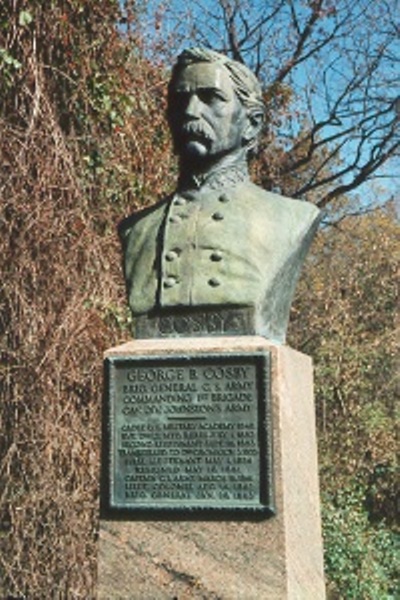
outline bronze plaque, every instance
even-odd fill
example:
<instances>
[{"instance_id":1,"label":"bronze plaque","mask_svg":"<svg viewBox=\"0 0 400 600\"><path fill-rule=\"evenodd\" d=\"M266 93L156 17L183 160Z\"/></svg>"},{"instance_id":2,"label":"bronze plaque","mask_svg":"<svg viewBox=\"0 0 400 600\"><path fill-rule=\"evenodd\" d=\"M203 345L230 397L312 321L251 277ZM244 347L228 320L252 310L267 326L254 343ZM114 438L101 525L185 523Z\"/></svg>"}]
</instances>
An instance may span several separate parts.
<instances>
[{"instance_id":1,"label":"bronze plaque","mask_svg":"<svg viewBox=\"0 0 400 600\"><path fill-rule=\"evenodd\" d=\"M152 514L216 515L249 514L268 515L273 513L272 466L272 435L270 401L270 355L266 352L236 355L224 353L188 356L114 357L105 360L104 444L102 506L105 516L142 516Z\"/></svg>"}]
</instances>

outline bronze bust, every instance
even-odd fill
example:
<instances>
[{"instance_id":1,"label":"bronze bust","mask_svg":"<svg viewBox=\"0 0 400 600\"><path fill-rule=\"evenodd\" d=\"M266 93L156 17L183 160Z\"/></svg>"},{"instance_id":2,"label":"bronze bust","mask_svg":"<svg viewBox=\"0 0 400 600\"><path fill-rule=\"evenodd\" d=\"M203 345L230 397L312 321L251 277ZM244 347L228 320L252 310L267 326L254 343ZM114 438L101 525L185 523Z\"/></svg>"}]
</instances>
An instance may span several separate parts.
<instances>
[{"instance_id":1,"label":"bronze bust","mask_svg":"<svg viewBox=\"0 0 400 600\"><path fill-rule=\"evenodd\" d=\"M124 220L119 227L124 257L124 270L130 308L138 323L171 312L180 313L236 309L251 310L251 325L248 333L256 333L276 342L284 342L292 297L301 267L319 222L320 211L310 203L286 198L262 189L249 180L247 164L248 157L256 144L263 120L263 102L260 85L252 73L243 65L211 50L191 49L181 53L173 70L169 88L168 117L175 150L179 157L180 175L176 193L152 207L141 211Z\"/></svg>"}]
</instances>

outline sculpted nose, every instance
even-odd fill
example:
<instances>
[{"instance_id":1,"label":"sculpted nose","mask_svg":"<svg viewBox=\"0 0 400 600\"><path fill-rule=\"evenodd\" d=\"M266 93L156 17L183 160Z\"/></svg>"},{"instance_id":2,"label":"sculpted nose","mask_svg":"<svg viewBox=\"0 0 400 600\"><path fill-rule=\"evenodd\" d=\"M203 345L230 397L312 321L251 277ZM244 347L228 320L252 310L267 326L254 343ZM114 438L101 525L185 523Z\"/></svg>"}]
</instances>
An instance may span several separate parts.
<instances>
[{"instance_id":1,"label":"sculpted nose","mask_svg":"<svg viewBox=\"0 0 400 600\"><path fill-rule=\"evenodd\" d=\"M191 95L187 104L185 112L186 116L194 118L198 118L200 116L201 108L201 104L198 97L195 94Z\"/></svg>"}]
</instances>

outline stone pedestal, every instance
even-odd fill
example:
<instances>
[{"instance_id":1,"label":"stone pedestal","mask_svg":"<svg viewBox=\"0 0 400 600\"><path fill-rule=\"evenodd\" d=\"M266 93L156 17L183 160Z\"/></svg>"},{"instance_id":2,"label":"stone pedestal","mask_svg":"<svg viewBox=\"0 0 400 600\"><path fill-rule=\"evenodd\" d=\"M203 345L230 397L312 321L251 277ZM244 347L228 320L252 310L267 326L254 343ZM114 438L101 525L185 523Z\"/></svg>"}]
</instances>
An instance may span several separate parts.
<instances>
[{"instance_id":1,"label":"stone pedestal","mask_svg":"<svg viewBox=\"0 0 400 600\"><path fill-rule=\"evenodd\" d=\"M310 358L284 346L276 346L259 337L244 337L133 341L107 352L105 356L157 356L176 353L191 356L200 352L247 353L267 351L271 353L271 396L273 439L273 472L276 515L262 520L243 519L191 520L180 519L142 520L101 519L100 526L98 576L98 595L100 599L164 600L213 599L236 600L325 599L318 482L317 457L312 378L312 364Z\"/></svg>"}]
</instances>

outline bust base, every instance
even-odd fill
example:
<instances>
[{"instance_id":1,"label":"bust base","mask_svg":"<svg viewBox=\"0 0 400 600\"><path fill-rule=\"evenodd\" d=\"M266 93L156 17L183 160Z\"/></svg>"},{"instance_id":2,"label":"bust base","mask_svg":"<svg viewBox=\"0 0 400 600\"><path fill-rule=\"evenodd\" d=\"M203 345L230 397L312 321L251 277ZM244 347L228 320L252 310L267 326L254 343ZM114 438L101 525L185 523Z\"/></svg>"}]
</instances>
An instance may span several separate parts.
<instances>
[{"instance_id":1,"label":"bust base","mask_svg":"<svg viewBox=\"0 0 400 600\"><path fill-rule=\"evenodd\" d=\"M317 460L311 359L285 346L276 346L259 336L223 338L193 338L170 340L136 340L108 351L105 356L146 356L175 353L192 355L201 352L241 353L267 351L271 353L271 383L273 438L273 472L275 484L276 515L267 520L173 520L153 521L101 520L99 538L98 597L102 599L119 598L135 599L208 598L259 600L325 598L319 501Z\"/></svg>"}]
</instances>

